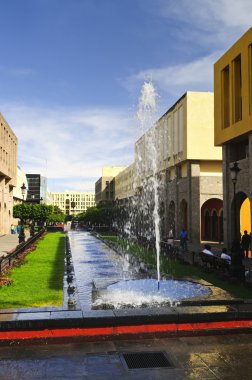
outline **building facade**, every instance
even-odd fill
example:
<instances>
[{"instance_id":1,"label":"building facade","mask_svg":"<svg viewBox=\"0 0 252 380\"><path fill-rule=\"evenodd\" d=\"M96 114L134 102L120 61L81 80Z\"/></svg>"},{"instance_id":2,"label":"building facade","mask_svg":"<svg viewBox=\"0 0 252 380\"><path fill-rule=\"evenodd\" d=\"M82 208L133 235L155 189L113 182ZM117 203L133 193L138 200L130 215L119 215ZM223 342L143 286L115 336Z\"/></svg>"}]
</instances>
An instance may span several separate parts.
<instances>
[{"instance_id":1,"label":"building facade","mask_svg":"<svg viewBox=\"0 0 252 380\"><path fill-rule=\"evenodd\" d=\"M27 195L27 202L32 203L47 203L47 178L42 176L39 174L26 174L28 186Z\"/></svg>"},{"instance_id":2,"label":"building facade","mask_svg":"<svg viewBox=\"0 0 252 380\"><path fill-rule=\"evenodd\" d=\"M111 202L115 201L115 177L127 167L123 166L125 167L104 167L102 170L102 176L96 181L95 186L95 200L97 205L100 203L104 203Z\"/></svg>"},{"instance_id":3,"label":"building facade","mask_svg":"<svg viewBox=\"0 0 252 380\"><path fill-rule=\"evenodd\" d=\"M51 204L59 207L64 214L69 215L76 215L85 212L88 208L96 206L95 197L95 193L89 192L63 191L65 192L51 192L50 195Z\"/></svg>"},{"instance_id":4,"label":"building facade","mask_svg":"<svg viewBox=\"0 0 252 380\"><path fill-rule=\"evenodd\" d=\"M2 115L0 113L0 233L9 233L11 224L13 219L13 190L16 185L17 179L17 155L18 141L16 136Z\"/></svg>"},{"instance_id":5,"label":"building facade","mask_svg":"<svg viewBox=\"0 0 252 380\"><path fill-rule=\"evenodd\" d=\"M214 92L215 102L214 106L215 114L215 144L222 147L223 153L223 190L224 212L224 227L225 245L231 247L233 238L236 234L243 233L244 229L251 231L252 170L252 27L214 64ZM232 183L230 167L231 169L236 162L240 170L236 184Z\"/></svg>"},{"instance_id":6,"label":"building facade","mask_svg":"<svg viewBox=\"0 0 252 380\"><path fill-rule=\"evenodd\" d=\"M190 242L198 244L203 241L212 241L219 242L223 240L222 164L222 153L220 148L214 146L214 102L213 93L193 92L187 92L158 120L156 124L141 137L135 144L135 162L128 171L133 171L131 175L127 175L127 169L115 177L115 189L124 189L124 192L116 190L116 197L119 199L127 196L132 199L133 207L138 210L138 214L136 223L137 234L142 235L153 233L153 216L154 207L153 178L158 181L159 211L161 222L161 238L166 239L170 230L177 238L182 228L187 228ZM156 159L155 170L152 163ZM156 151L156 158L151 154ZM155 144L155 149L149 146Z\"/></svg>"}]
</instances>

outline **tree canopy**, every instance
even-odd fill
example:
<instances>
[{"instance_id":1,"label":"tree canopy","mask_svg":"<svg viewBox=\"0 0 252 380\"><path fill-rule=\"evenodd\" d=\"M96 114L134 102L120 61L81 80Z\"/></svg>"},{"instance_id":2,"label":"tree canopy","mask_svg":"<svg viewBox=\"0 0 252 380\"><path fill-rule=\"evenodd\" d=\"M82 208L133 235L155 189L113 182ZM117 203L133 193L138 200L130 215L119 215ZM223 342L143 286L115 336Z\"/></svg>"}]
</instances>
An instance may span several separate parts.
<instances>
[{"instance_id":1,"label":"tree canopy","mask_svg":"<svg viewBox=\"0 0 252 380\"><path fill-rule=\"evenodd\" d=\"M34 220L32 221L39 223L55 223L64 222L65 216L59 208L58 206L47 205L45 204L40 204L25 203L21 204L13 206L13 216L16 218L23 219L25 222Z\"/></svg>"}]
</instances>

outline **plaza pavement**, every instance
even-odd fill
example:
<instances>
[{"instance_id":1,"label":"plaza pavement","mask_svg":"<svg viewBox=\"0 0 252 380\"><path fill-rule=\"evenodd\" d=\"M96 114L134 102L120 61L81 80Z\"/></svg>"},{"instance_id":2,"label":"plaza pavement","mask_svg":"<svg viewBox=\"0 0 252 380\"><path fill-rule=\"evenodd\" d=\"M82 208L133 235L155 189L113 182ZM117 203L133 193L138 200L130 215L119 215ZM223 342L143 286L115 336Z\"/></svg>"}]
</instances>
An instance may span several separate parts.
<instances>
[{"instance_id":1,"label":"plaza pavement","mask_svg":"<svg viewBox=\"0 0 252 380\"><path fill-rule=\"evenodd\" d=\"M7 234L5 235L1 235L0 238L0 257L4 256L9 252L15 248L18 244L18 234Z\"/></svg>"},{"instance_id":2,"label":"plaza pavement","mask_svg":"<svg viewBox=\"0 0 252 380\"><path fill-rule=\"evenodd\" d=\"M94 380L124 380L128 379L141 380L246 380L252 379L252 334L236 334L232 335L216 335L200 337L187 337L144 339L102 341L78 343L24 346L0 347L0 379L9 380L28 380L35 379L46 380L50 379L75 380L87 379ZM171 368L130 369L125 365L122 355L126 353L137 353L145 353L152 352L163 352L171 363Z\"/></svg>"},{"instance_id":3,"label":"plaza pavement","mask_svg":"<svg viewBox=\"0 0 252 380\"><path fill-rule=\"evenodd\" d=\"M17 245L19 244L18 239L18 235L17 233L15 234L10 234L0 235L0 257L4 256L9 252L16 248ZM26 241L29 237L30 236L28 231L25 231L26 237Z\"/></svg>"}]
</instances>

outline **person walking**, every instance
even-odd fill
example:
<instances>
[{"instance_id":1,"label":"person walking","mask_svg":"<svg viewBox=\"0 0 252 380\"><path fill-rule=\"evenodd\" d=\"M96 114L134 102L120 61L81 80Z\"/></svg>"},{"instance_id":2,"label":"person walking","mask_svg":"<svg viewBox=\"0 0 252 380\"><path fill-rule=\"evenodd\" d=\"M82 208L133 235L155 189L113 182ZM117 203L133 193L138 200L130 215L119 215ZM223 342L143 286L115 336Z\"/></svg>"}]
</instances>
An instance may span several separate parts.
<instances>
[{"instance_id":1,"label":"person walking","mask_svg":"<svg viewBox=\"0 0 252 380\"><path fill-rule=\"evenodd\" d=\"M183 250L187 250L187 244L188 236L187 231L183 228L180 233L180 246L181 246Z\"/></svg>"},{"instance_id":2,"label":"person walking","mask_svg":"<svg viewBox=\"0 0 252 380\"><path fill-rule=\"evenodd\" d=\"M241 247L243 251L243 255L244 253L245 258L248 258L248 254L251 242L251 237L247 232L247 230L244 230L244 235L242 236L241 243Z\"/></svg>"}]
</instances>

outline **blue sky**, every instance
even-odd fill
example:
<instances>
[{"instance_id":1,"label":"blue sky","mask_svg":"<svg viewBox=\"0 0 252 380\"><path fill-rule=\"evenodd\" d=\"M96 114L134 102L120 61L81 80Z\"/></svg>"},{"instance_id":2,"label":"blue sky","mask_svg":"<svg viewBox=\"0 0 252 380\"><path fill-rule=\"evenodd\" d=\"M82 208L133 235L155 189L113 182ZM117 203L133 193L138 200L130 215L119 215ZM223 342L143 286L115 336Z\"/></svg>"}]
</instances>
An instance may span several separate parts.
<instances>
[{"instance_id":1,"label":"blue sky","mask_svg":"<svg viewBox=\"0 0 252 380\"><path fill-rule=\"evenodd\" d=\"M138 126L136 115L141 88L145 80L152 80L159 95L159 117L186 91L213 91L213 63L251 26L252 0L41 0L0 0L1 28L0 39L1 49L0 72L0 111L19 139L18 162L26 173L40 173L48 177L49 190L54 191L73 190L94 191L94 183L100 177L102 166L121 166L130 164L134 158L134 143L136 139Z\"/></svg>"}]
</instances>

